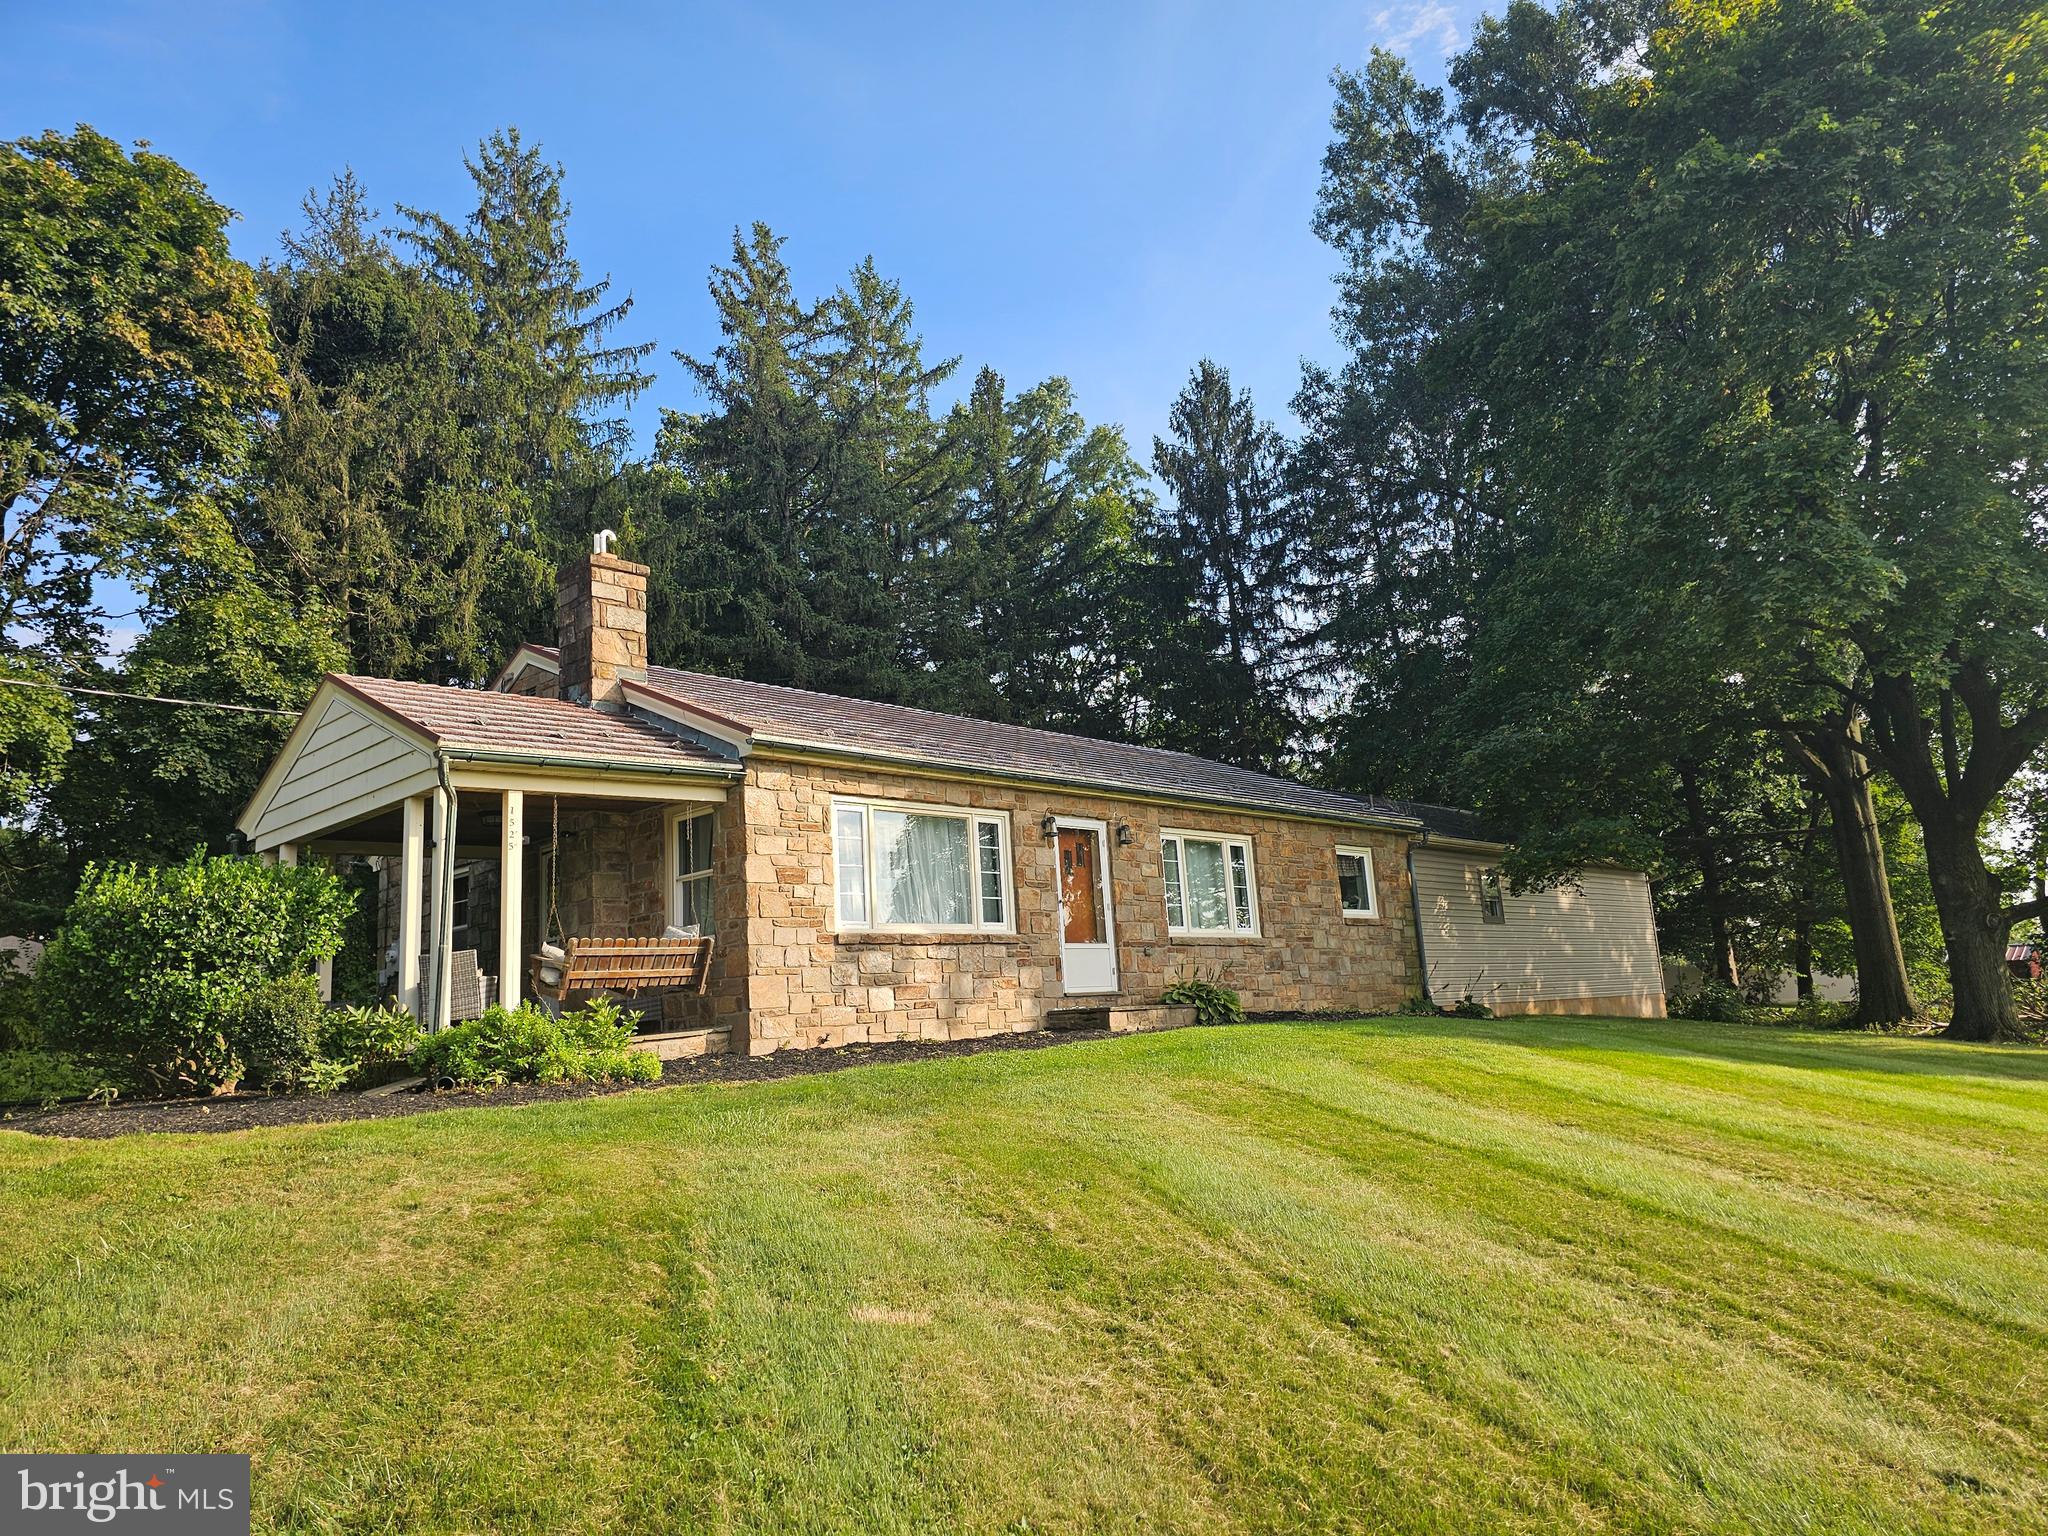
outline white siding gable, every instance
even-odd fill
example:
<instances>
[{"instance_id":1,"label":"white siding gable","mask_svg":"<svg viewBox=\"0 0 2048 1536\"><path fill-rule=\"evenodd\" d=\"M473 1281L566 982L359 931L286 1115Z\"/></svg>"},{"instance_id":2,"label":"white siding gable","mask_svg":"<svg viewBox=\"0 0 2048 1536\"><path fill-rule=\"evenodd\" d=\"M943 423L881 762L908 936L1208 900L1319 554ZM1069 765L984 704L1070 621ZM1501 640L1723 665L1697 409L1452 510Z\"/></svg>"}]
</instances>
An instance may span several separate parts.
<instances>
[{"instance_id":1,"label":"white siding gable","mask_svg":"<svg viewBox=\"0 0 2048 1536\"><path fill-rule=\"evenodd\" d=\"M410 733L329 686L316 699L245 812L240 825L261 850L359 820L436 784L437 776L432 752Z\"/></svg>"}]
</instances>

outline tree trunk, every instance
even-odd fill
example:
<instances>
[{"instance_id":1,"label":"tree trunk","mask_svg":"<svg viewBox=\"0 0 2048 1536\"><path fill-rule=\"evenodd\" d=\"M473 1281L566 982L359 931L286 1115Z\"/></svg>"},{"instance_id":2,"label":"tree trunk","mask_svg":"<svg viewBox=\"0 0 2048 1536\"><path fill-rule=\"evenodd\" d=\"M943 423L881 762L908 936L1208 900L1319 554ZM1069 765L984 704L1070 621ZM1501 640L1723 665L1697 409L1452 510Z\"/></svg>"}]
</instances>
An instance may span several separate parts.
<instances>
[{"instance_id":1,"label":"tree trunk","mask_svg":"<svg viewBox=\"0 0 2048 1536\"><path fill-rule=\"evenodd\" d=\"M1726 896L1721 879L1720 861L1712 839L1696 774L1689 765L1680 769L1681 785L1688 813L1691 837L1696 850L1701 874L1701 896L1708 915L1712 948L1713 979L1739 992L1740 982L1732 928L1726 908Z\"/></svg>"},{"instance_id":2,"label":"tree trunk","mask_svg":"<svg viewBox=\"0 0 2048 1536\"><path fill-rule=\"evenodd\" d=\"M1929 873L1946 946L1953 993L1953 1014L1945 1036L1968 1041L1992 1041L2017 1035L2019 1023L2005 958L2007 928L2002 916L2002 896L1985 865L1974 827L1958 828L1947 818L1922 821Z\"/></svg>"},{"instance_id":3,"label":"tree trunk","mask_svg":"<svg viewBox=\"0 0 2048 1536\"><path fill-rule=\"evenodd\" d=\"M1921 1018L1923 1011L1907 973L1868 775L1851 733L1820 732L1806 742L1818 770L1813 774L1830 810L1831 835L1843 884L1857 970L1859 1023L1871 1029Z\"/></svg>"},{"instance_id":4,"label":"tree trunk","mask_svg":"<svg viewBox=\"0 0 2048 1536\"><path fill-rule=\"evenodd\" d=\"M1800 1003L1811 1003L1815 996L1814 955L1812 940L1812 924L1810 919L1802 915L1796 923L1794 934L1794 964L1796 995Z\"/></svg>"},{"instance_id":5,"label":"tree trunk","mask_svg":"<svg viewBox=\"0 0 2048 1536\"><path fill-rule=\"evenodd\" d=\"M2015 725L2006 725L2000 687L1980 663L1957 647L1950 648L1951 686L1941 688L1933 715L1922 709L1919 685L1910 673L1881 673L1873 678L1871 694L1872 753L1900 787L1922 828L1933 895L1945 941L1954 1004L1948 1037L1973 1041L1998 1040L2018 1033L2018 1017L2003 954L2012 918L1983 860L1978 834L1990 807L2048 733L2048 707L2029 710ZM1968 711L1967 733L1959 716L1958 699Z\"/></svg>"}]
</instances>

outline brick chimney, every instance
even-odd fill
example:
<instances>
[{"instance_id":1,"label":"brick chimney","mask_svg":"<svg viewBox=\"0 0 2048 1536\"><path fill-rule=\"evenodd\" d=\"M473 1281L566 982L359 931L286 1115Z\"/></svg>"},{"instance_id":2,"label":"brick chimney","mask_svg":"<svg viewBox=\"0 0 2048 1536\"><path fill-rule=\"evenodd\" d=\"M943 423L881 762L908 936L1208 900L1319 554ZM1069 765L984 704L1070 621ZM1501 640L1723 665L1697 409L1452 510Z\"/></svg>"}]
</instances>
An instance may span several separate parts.
<instances>
[{"instance_id":1,"label":"brick chimney","mask_svg":"<svg viewBox=\"0 0 2048 1536\"><path fill-rule=\"evenodd\" d=\"M624 710L623 680L644 680L647 672L647 581L650 568L619 558L608 551L613 535L608 530L597 535L593 554L563 565L557 576L557 625L560 697L618 714Z\"/></svg>"}]
</instances>

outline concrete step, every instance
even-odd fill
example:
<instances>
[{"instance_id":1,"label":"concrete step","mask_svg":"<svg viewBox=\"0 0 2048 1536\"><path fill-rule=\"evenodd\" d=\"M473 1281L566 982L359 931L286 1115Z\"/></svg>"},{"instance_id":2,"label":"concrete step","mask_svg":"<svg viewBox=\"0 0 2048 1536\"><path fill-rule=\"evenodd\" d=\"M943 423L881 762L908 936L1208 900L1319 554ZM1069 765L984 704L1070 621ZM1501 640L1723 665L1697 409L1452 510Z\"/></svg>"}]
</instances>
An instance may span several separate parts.
<instances>
[{"instance_id":1,"label":"concrete step","mask_svg":"<svg viewBox=\"0 0 2048 1536\"><path fill-rule=\"evenodd\" d=\"M1143 1032L1192 1026L1196 1020L1196 1010L1190 1005L1157 1005L1113 1006L1062 1007L1048 1010L1044 1018L1044 1027L1051 1030L1107 1029L1114 1033Z\"/></svg>"},{"instance_id":2,"label":"concrete step","mask_svg":"<svg viewBox=\"0 0 2048 1536\"><path fill-rule=\"evenodd\" d=\"M731 1050L730 1028L680 1030L638 1034L630 1041L633 1049L649 1052L664 1061L727 1053Z\"/></svg>"}]
</instances>

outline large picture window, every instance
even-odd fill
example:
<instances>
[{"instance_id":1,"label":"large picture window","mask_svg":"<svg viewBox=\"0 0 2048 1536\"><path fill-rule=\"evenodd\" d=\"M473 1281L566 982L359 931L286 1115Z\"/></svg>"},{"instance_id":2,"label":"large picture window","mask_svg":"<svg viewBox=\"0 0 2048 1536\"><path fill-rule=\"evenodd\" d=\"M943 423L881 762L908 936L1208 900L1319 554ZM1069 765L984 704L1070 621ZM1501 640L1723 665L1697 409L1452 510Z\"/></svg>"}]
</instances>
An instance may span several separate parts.
<instances>
[{"instance_id":1,"label":"large picture window","mask_svg":"<svg viewBox=\"0 0 2048 1536\"><path fill-rule=\"evenodd\" d=\"M1257 934L1256 882L1250 841L1193 832L1163 832L1162 857L1169 934L1192 936L1240 936Z\"/></svg>"},{"instance_id":2,"label":"large picture window","mask_svg":"<svg viewBox=\"0 0 2048 1536\"><path fill-rule=\"evenodd\" d=\"M671 924L708 936L713 932L712 840L714 813L709 810L675 819L672 832L673 892L671 907Z\"/></svg>"},{"instance_id":3,"label":"large picture window","mask_svg":"<svg viewBox=\"0 0 2048 1536\"><path fill-rule=\"evenodd\" d=\"M840 799L833 802L834 879L839 927L843 930L1004 931L1011 930L1007 817L1001 814Z\"/></svg>"}]
</instances>

